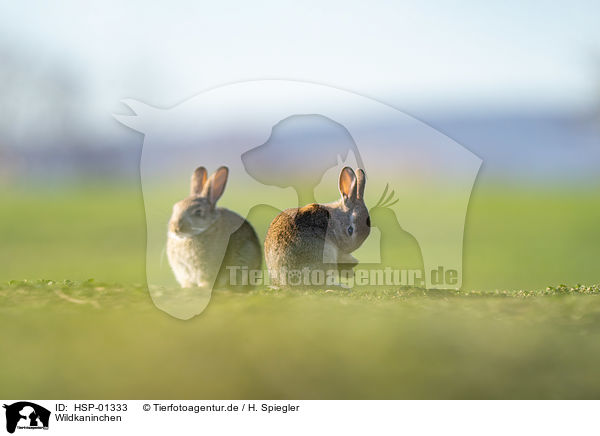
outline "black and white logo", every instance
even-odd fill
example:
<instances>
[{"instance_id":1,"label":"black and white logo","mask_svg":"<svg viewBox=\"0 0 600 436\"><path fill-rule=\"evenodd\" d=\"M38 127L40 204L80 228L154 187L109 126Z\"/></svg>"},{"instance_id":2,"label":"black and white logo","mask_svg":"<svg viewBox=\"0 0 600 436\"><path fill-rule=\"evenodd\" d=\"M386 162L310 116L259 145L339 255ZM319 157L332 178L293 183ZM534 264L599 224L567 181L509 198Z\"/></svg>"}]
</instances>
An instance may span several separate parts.
<instances>
[{"instance_id":1,"label":"black and white logo","mask_svg":"<svg viewBox=\"0 0 600 436\"><path fill-rule=\"evenodd\" d=\"M21 401L8 405L2 405L6 410L6 430L10 433L14 433L16 429L48 429L51 412L47 409L34 403L25 401Z\"/></svg>"}]
</instances>

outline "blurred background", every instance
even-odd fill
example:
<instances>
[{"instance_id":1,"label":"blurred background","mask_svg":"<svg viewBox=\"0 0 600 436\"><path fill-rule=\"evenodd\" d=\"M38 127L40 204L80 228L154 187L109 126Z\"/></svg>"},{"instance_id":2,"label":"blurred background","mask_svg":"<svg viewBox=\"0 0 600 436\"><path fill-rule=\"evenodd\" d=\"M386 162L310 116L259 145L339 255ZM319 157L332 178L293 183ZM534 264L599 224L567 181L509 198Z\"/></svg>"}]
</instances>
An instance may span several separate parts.
<instances>
[{"instance_id":1,"label":"blurred background","mask_svg":"<svg viewBox=\"0 0 600 436\"><path fill-rule=\"evenodd\" d=\"M345 89L387 103L439 130L483 159L469 208L465 230L463 289L539 288L560 283L597 283L600 279L598 248L600 244L600 196L598 170L600 151L600 3L592 1L546 2L399 2L368 5L361 2L252 2L174 2L161 6L139 1L62 2L60 6L27 1L3 5L0 19L0 279L88 279L132 283L144 282L145 221L138 174L143 136L119 124L111 114L129 112L119 101L131 97L162 108L171 107L206 89L239 81L271 78L309 81Z\"/></svg>"}]
</instances>

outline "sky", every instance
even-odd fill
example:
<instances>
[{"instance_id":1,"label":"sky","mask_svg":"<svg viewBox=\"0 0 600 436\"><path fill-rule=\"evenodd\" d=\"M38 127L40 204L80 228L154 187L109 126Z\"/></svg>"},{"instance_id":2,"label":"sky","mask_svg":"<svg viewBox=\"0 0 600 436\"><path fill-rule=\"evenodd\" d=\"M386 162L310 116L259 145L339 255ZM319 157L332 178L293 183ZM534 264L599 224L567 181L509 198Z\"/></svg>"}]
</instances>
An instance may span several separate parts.
<instances>
[{"instance_id":1,"label":"sky","mask_svg":"<svg viewBox=\"0 0 600 436\"><path fill-rule=\"evenodd\" d=\"M577 110L595 105L600 95L600 1L504 1L368 2L278 2L106 1L96 2L37 2L25 1L0 3L0 53L10 53L33 78L52 74L63 75L72 92L85 94L84 104L91 115L118 110L121 98L136 98L161 107L170 107L204 90L237 81L270 78L304 80L338 87L383 101L406 111L476 109L481 110L559 108ZM32 92L25 80L12 89L12 94Z\"/></svg>"}]
</instances>

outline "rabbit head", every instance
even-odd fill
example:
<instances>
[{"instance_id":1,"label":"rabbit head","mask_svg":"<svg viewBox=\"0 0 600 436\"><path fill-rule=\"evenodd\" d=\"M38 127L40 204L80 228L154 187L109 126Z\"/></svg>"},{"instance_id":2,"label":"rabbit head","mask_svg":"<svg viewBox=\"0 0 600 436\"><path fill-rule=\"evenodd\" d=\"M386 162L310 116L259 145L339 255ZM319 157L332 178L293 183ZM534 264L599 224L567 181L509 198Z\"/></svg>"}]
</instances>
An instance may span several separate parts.
<instances>
[{"instance_id":1,"label":"rabbit head","mask_svg":"<svg viewBox=\"0 0 600 436\"><path fill-rule=\"evenodd\" d=\"M216 207L216 203L223 194L227 182L228 174L228 168L223 166L208 178L206 169L203 167L198 167L194 172L191 179L190 195L186 198L178 202L174 205L172 214L169 223L169 232L176 237L188 237L197 235L203 232L209 228L218 220L220 213Z\"/></svg>"},{"instance_id":2,"label":"rabbit head","mask_svg":"<svg viewBox=\"0 0 600 436\"><path fill-rule=\"evenodd\" d=\"M364 201L364 194L366 179L365 172L361 169L357 169L357 175L350 167L346 167L341 170L339 181L339 187L341 198L338 202L327 204L330 214L330 218L327 232L327 236L338 248L341 252L350 253L357 249L365 240L369 236L371 226L369 213Z\"/></svg>"}]
</instances>

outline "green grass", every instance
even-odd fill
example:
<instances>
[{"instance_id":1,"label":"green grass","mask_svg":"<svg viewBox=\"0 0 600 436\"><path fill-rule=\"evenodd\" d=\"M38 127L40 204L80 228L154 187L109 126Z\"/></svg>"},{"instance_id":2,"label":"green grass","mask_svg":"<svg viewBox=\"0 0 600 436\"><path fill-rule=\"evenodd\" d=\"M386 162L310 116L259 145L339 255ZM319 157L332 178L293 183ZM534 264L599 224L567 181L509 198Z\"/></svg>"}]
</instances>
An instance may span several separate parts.
<instances>
[{"instance_id":1,"label":"green grass","mask_svg":"<svg viewBox=\"0 0 600 436\"><path fill-rule=\"evenodd\" d=\"M2 209L0 216L0 281L48 278L83 280L92 277L104 281L127 283L141 283L145 281L145 228L143 204L139 187L104 185L85 185L69 189L0 190L0 202ZM600 283L600 274L598 251L600 244L600 189L593 187L572 190L507 188L478 184L472 195L465 228L463 289L471 290L520 289L535 289L558 283ZM397 257L411 259L419 256L417 244L408 233L401 231L388 237L394 242ZM265 231L273 211L253 211L259 235Z\"/></svg>"},{"instance_id":2,"label":"green grass","mask_svg":"<svg viewBox=\"0 0 600 436\"><path fill-rule=\"evenodd\" d=\"M0 217L0 280L4 281L16 279L36 279L50 277L82 280L92 277L127 283L144 281L145 228L143 202L138 188L124 186L86 185L78 188L58 188L16 189L0 191L2 210Z\"/></svg>"},{"instance_id":3,"label":"green grass","mask_svg":"<svg viewBox=\"0 0 600 436\"><path fill-rule=\"evenodd\" d=\"M299 398L599 398L600 380L596 374L600 359L600 287L562 287L533 291L495 292L426 292L415 290L308 292L257 291L246 294L216 292L206 312L191 321L179 321L155 309L143 287L85 282L16 282L0 288L3 360L0 382L3 397L22 398Z\"/></svg>"},{"instance_id":4,"label":"green grass","mask_svg":"<svg viewBox=\"0 0 600 436\"><path fill-rule=\"evenodd\" d=\"M325 292L279 292L260 290L246 294L216 292L204 314L189 321L176 320L155 308L144 286L145 236L144 213L140 190L130 186L85 185L74 188L0 191L0 332L0 393L7 398L585 398L600 398L600 292L598 286L547 287L561 283L600 283L600 204L597 186L579 190L521 189L478 184L471 199L465 231L463 292L384 289ZM408 236L397 234L397 251L416 248ZM272 212L257 211L259 229Z\"/></svg>"}]
</instances>

